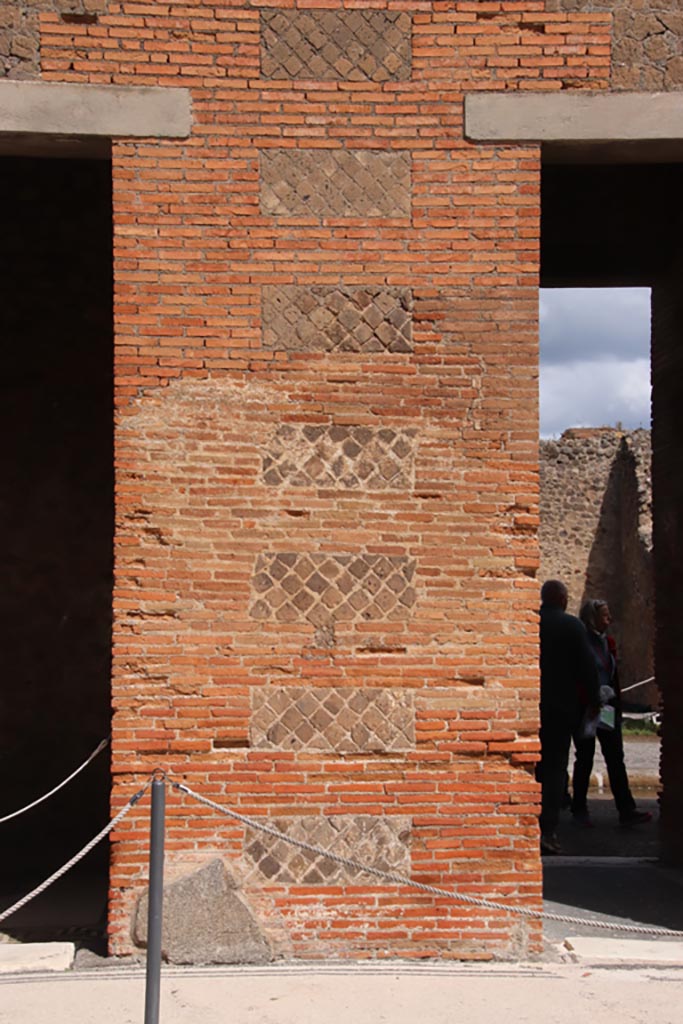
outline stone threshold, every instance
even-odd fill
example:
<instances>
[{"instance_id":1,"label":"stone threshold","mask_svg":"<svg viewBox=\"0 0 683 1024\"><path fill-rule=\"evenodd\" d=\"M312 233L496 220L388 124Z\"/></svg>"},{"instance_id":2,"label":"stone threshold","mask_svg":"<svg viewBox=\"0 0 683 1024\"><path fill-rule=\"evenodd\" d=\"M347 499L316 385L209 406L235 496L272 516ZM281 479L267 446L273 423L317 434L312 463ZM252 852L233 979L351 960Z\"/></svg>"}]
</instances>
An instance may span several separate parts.
<instances>
[{"instance_id":1,"label":"stone threshold","mask_svg":"<svg viewBox=\"0 0 683 1024\"><path fill-rule=\"evenodd\" d=\"M39 972L56 972L69 970L73 965L75 954L75 945L70 942L54 942L34 943L2 942L0 946L0 974Z\"/></svg>"}]
</instances>

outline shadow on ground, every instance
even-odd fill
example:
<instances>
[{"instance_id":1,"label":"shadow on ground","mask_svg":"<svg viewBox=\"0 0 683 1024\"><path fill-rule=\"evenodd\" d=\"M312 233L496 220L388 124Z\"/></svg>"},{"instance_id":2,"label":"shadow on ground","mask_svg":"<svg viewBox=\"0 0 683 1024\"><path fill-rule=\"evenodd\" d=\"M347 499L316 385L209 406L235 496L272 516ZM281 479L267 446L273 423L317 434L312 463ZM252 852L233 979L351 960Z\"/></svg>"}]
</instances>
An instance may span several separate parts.
<instances>
[{"instance_id":1,"label":"shadow on ground","mask_svg":"<svg viewBox=\"0 0 683 1024\"><path fill-rule=\"evenodd\" d=\"M588 829L576 826L565 811L558 831L563 856L543 858L544 908L548 912L580 918L587 921L591 918L607 922L683 930L683 870L665 867L656 861L658 850L657 802L655 798L639 795L638 808L653 813L653 820L648 824L626 829L619 826L611 798L591 800L591 813L595 827ZM568 935L618 934L584 925L546 921L544 927L545 940L560 941Z\"/></svg>"},{"instance_id":2,"label":"shadow on ground","mask_svg":"<svg viewBox=\"0 0 683 1024\"><path fill-rule=\"evenodd\" d=\"M593 828L587 828L576 824L569 811L563 811L557 832L563 854L575 857L604 857L659 858L658 805L655 793L634 791L634 796L639 810L649 811L653 817L650 823L629 828L620 827L615 806L609 792L599 796L592 795L589 801L589 810Z\"/></svg>"}]
</instances>

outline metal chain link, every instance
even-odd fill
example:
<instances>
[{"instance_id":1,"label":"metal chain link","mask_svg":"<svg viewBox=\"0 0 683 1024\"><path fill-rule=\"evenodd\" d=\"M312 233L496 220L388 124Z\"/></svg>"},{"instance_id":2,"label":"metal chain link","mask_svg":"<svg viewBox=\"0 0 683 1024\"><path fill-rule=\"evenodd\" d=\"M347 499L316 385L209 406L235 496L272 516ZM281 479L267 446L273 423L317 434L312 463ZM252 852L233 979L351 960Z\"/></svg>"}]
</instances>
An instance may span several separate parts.
<instances>
[{"instance_id":1,"label":"metal chain link","mask_svg":"<svg viewBox=\"0 0 683 1024\"><path fill-rule=\"evenodd\" d=\"M0 923L9 917L39 895L68 871L73 866L85 856L104 838L108 835L142 797L151 784L151 779L143 788L133 795L125 806L103 829L66 863L34 889L0 914Z\"/></svg>"},{"instance_id":2,"label":"metal chain link","mask_svg":"<svg viewBox=\"0 0 683 1024\"><path fill-rule=\"evenodd\" d=\"M486 909L499 910L530 918L547 920L639 935L650 935L683 938L683 931L635 925L618 924L558 914L505 904L499 902L458 893L415 881L404 876L372 867L287 835L280 830L234 811L198 794L184 784L170 780L172 786L203 804L254 829L265 833L308 852L327 858L343 866L350 867L393 883L411 887L427 893Z\"/></svg>"},{"instance_id":3,"label":"metal chain link","mask_svg":"<svg viewBox=\"0 0 683 1024\"><path fill-rule=\"evenodd\" d=\"M3 817L0 817L0 824L4 823L24 813L43 802L64 787L84 769L110 742L110 738L108 737L101 741L85 761L65 779L51 790L29 804Z\"/></svg>"}]
</instances>

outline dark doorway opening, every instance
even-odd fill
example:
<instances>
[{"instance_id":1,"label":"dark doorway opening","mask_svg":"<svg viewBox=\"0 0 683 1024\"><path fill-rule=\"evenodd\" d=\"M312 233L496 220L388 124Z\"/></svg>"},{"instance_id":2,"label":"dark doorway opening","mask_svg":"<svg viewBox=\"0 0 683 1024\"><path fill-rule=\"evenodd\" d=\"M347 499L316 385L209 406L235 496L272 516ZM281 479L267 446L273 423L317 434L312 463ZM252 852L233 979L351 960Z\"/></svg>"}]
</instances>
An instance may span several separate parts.
<instances>
[{"instance_id":1,"label":"dark doorway opening","mask_svg":"<svg viewBox=\"0 0 683 1024\"><path fill-rule=\"evenodd\" d=\"M683 529L683 391L683 210L678 198L683 167L677 163L606 163L604 153L600 163L590 163L590 148L574 155L574 162L544 162L542 177L541 283L543 287L608 287L631 286L652 288L652 337L651 341L653 544L655 608L655 675L662 702L662 733L659 850L666 863L683 864L683 836L679 825L683 811L683 753L678 737L683 723L683 693L679 668L683 654L683 634L679 628L677 611Z\"/></svg>"},{"instance_id":2,"label":"dark doorway opening","mask_svg":"<svg viewBox=\"0 0 683 1024\"><path fill-rule=\"evenodd\" d=\"M654 842L648 846L646 834L637 829L606 829L600 838L609 840L608 846L598 850L597 828L577 839L581 848L566 851L582 858L573 866L544 863L544 899L623 919L670 925L673 896L679 891L683 861L683 834L679 826L683 809L683 751L679 738L683 721L683 687L680 680L683 634L677 621L683 524L683 336L683 210L678 197L683 168L679 163L635 162L609 162L608 150L587 146L560 160L557 153L545 153L542 178L541 286L548 288L642 287L651 289L652 491L654 607L655 611L654 670L662 708L659 798L638 804L660 815L652 834ZM610 889L611 909L599 902ZM601 867L595 855L610 854ZM581 870L581 882L569 872ZM674 927L682 927L677 910ZM636 872L636 881L625 875Z\"/></svg>"},{"instance_id":3,"label":"dark doorway opening","mask_svg":"<svg viewBox=\"0 0 683 1024\"><path fill-rule=\"evenodd\" d=\"M30 803L68 776L109 733L114 505L111 167L110 160L7 157L0 158L0 193L3 197L3 245L0 251L0 307L3 321L0 483L0 554L3 584L0 593L0 624L3 667L0 695L0 771L4 782L0 799L0 818ZM108 749L103 751L75 780L47 801L0 826L0 909L5 909L73 856L109 819L110 770ZM0 925L0 930L23 939L46 941L68 934L92 947L102 942L106 926L109 851L106 839L55 885Z\"/></svg>"}]
</instances>

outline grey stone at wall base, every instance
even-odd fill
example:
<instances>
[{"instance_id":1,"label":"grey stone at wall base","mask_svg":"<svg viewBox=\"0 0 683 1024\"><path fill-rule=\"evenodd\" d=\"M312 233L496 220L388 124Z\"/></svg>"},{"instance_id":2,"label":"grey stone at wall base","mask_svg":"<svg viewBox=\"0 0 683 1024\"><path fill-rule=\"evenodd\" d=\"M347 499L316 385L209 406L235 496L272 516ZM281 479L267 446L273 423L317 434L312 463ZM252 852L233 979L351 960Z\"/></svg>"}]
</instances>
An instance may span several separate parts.
<instances>
[{"instance_id":1,"label":"grey stone at wall base","mask_svg":"<svg viewBox=\"0 0 683 1024\"><path fill-rule=\"evenodd\" d=\"M271 950L254 916L236 889L235 883L220 859L215 859L192 874L165 885L163 904L162 955L167 962L179 964L243 963L263 963L272 960ZM138 947L145 947L147 938L148 899L146 892L138 902L133 921L133 940Z\"/></svg>"}]
</instances>

